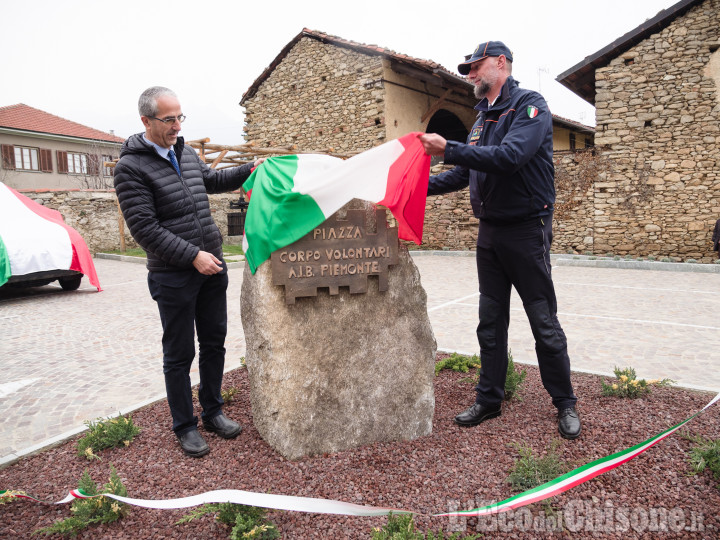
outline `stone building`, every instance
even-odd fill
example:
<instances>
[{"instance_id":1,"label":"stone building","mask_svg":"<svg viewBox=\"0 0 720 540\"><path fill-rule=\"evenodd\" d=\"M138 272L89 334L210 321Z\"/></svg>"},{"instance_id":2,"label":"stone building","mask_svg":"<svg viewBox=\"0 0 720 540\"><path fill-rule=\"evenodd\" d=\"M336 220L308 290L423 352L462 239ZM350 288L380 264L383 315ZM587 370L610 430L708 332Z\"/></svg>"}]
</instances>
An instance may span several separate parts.
<instances>
[{"instance_id":1,"label":"stone building","mask_svg":"<svg viewBox=\"0 0 720 540\"><path fill-rule=\"evenodd\" d=\"M318 32L305 29L290 41L244 94L240 104L246 108L246 139L260 146L294 145L300 150L333 148L337 152L363 151L412 131L424 131L428 125L456 140L464 140L475 118L472 88L465 80L431 61L420 60L375 46L356 43Z\"/></svg>"},{"instance_id":2,"label":"stone building","mask_svg":"<svg viewBox=\"0 0 720 540\"><path fill-rule=\"evenodd\" d=\"M246 139L261 148L294 145L300 151L334 149L338 153L364 150L413 131L437 132L450 139L464 141L475 119L473 85L434 62L414 58L379 47L361 44L305 29L290 42L244 94L241 103L247 110ZM66 187L44 185L42 190L28 186L16 185L24 194L42 204L60 211L68 224L80 231L93 252L121 248L121 235L127 247L136 247L126 228L122 236L116 199L111 189L82 189L84 185L73 184ZM478 221L473 217L467 190L429 198L427 202L423 249L474 249ZM557 153L572 165L573 150L592 145L593 128L554 116L554 143ZM223 233L227 236L230 201L236 202L238 194L210 195L213 217ZM584 227L574 228L570 243L582 243L585 231Z\"/></svg>"},{"instance_id":3,"label":"stone building","mask_svg":"<svg viewBox=\"0 0 720 540\"><path fill-rule=\"evenodd\" d=\"M429 60L422 60L372 45L365 45L305 28L288 43L245 93L240 102L246 109L246 139L260 147L293 146L302 151L332 149L337 152L351 152L365 150L413 131L438 133L451 140L465 141L476 116L473 86L462 77ZM435 249L474 249L478 222L472 215L468 190L428 198L423 247ZM593 146L594 129L554 115L554 147L565 152Z\"/></svg>"},{"instance_id":4,"label":"stone building","mask_svg":"<svg viewBox=\"0 0 720 540\"><path fill-rule=\"evenodd\" d=\"M559 222L556 238L561 241L575 238L563 247L600 254L669 257L709 262L717 258L710 241L714 223L720 216L720 22L720 0L682 0L558 76L557 80L596 107L596 145L602 160L601 175L587 190L583 203L576 208L568 221L575 228L570 235Z\"/></svg>"}]
</instances>

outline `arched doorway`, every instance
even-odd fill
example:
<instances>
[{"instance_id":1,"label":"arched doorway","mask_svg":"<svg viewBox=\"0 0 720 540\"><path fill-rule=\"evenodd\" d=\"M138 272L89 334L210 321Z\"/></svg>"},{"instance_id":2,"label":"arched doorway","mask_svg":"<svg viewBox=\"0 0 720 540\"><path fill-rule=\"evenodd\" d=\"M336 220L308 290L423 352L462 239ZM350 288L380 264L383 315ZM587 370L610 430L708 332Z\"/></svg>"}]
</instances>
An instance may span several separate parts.
<instances>
[{"instance_id":1,"label":"arched doorway","mask_svg":"<svg viewBox=\"0 0 720 540\"><path fill-rule=\"evenodd\" d=\"M469 133L459 118L453 113L444 109L440 109L431 117L426 130L427 133L437 133L446 139L465 143ZM431 164L434 165L442 161L442 156L436 156L432 158Z\"/></svg>"}]
</instances>

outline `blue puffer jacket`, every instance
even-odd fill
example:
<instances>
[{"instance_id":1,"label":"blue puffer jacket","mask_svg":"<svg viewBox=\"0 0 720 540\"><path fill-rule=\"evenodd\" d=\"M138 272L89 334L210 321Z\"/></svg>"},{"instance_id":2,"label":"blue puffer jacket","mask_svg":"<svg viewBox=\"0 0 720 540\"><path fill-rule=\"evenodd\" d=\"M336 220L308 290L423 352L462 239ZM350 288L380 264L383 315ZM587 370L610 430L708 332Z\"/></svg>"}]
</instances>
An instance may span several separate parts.
<instances>
[{"instance_id":1,"label":"blue puffer jacket","mask_svg":"<svg viewBox=\"0 0 720 540\"><path fill-rule=\"evenodd\" d=\"M499 223L512 223L552 213L555 198L552 129L552 116L544 99L539 93L519 88L517 82L509 76L496 103L489 110L486 98L475 107L479 113L466 144L448 140L444 157L445 163L457 165L454 169L430 178L428 196L459 190L469 185L473 214L481 220Z\"/></svg>"},{"instance_id":2,"label":"blue puffer jacket","mask_svg":"<svg viewBox=\"0 0 720 540\"><path fill-rule=\"evenodd\" d=\"M122 212L132 236L147 253L147 268L151 271L175 271L192 269L192 263L200 250L209 252L222 260L222 236L211 215L208 193L220 193L238 189L251 172L252 164L221 170L211 169L203 162L192 148L184 149L184 139L180 136L174 148L182 173L182 180L177 174L169 161L159 156L153 146L146 142L141 134L135 134L125 141L114 171L114 184Z\"/></svg>"}]
</instances>

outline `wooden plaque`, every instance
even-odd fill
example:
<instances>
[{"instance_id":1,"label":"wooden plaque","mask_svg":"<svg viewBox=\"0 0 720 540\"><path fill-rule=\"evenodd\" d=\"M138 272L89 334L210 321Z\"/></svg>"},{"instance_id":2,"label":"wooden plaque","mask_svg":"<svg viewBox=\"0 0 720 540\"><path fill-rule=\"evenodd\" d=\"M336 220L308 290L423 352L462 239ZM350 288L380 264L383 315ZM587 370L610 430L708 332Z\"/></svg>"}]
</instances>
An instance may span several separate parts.
<instances>
[{"instance_id":1,"label":"wooden plaque","mask_svg":"<svg viewBox=\"0 0 720 540\"><path fill-rule=\"evenodd\" d=\"M388 267L398 263L398 235L396 227L388 228L385 209L375 209L376 232L368 232L365 209L350 209L344 219L339 219L336 213L295 243L273 252L271 258L273 284L285 286L286 304L294 304L297 297L317 296L318 288L327 287L331 295L339 294L339 287L349 287L349 293L366 293L368 289L367 276L378 276L379 290L386 291L388 287Z\"/></svg>"}]
</instances>

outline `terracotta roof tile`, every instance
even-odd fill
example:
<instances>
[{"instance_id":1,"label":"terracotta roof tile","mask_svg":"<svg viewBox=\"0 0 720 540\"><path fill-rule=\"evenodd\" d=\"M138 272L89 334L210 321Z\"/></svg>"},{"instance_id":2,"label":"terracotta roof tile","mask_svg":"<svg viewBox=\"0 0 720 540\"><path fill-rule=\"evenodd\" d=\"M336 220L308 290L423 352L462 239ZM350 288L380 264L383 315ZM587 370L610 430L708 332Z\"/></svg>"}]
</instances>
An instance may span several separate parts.
<instances>
[{"instance_id":1,"label":"terracotta roof tile","mask_svg":"<svg viewBox=\"0 0 720 540\"><path fill-rule=\"evenodd\" d=\"M406 54L398 53L394 51L374 44L368 45L346 39L319 31L304 28L301 35L314 37L338 44L343 44L360 51L373 51L392 58L406 60L416 65L428 68L442 71L464 81L464 78L456 73L448 70L438 63L431 60L416 58Z\"/></svg>"},{"instance_id":2,"label":"terracotta roof tile","mask_svg":"<svg viewBox=\"0 0 720 540\"><path fill-rule=\"evenodd\" d=\"M123 138L59 117L21 103L15 105L0 107L0 127L50 134L119 143L125 142Z\"/></svg>"},{"instance_id":3,"label":"terracotta roof tile","mask_svg":"<svg viewBox=\"0 0 720 540\"><path fill-rule=\"evenodd\" d=\"M245 100L254 96L260 86L285 57L293 46L304 37L309 37L324 42L347 48L370 55L380 55L402 63L409 64L424 71L440 77L453 83L468 87L472 92L472 85L463 77L445 68L437 62L417 58L404 54L398 53L389 49L375 45L363 44L319 31L305 28L290 41L243 95L239 104L243 105Z\"/></svg>"},{"instance_id":4,"label":"terracotta roof tile","mask_svg":"<svg viewBox=\"0 0 720 540\"><path fill-rule=\"evenodd\" d=\"M368 45L356 42L315 30L305 28L290 41L243 95L240 103L242 106L245 100L255 95L256 91L263 82L285 57L293 46L303 37L309 37L324 42L346 47L368 54L377 54L410 64L415 67L430 73L442 75L446 79L466 86L472 89L472 84L468 82L466 78L448 70L438 63L431 60L420 59L372 44ZM594 133L594 127L553 115L554 120L573 126L584 132Z\"/></svg>"},{"instance_id":5,"label":"terracotta roof tile","mask_svg":"<svg viewBox=\"0 0 720 540\"><path fill-rule=\"evenodd\" d=\"M576 127L595 132L595 127L567 118L554 114L551 116L556 120L558 120L576 126Z\"/></svg>"}]
</instances>

